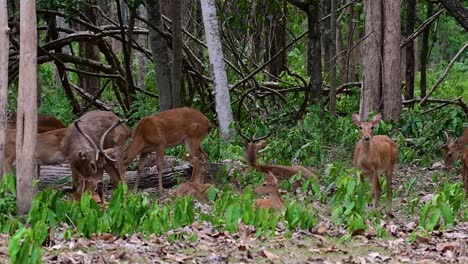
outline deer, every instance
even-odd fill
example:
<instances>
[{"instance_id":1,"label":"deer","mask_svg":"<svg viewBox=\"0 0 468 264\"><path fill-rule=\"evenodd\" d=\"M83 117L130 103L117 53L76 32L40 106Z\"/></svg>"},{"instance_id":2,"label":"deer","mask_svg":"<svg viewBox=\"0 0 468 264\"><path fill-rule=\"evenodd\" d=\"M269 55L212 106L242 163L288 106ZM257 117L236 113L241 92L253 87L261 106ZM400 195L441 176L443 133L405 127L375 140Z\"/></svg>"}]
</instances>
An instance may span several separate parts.
<instances>
[{"instance_id":1,"label":"deer","mask_svg":"<svg viewBox=\"0 0 468 264\"><path fill-rule=\"evenodd\" d=\"M84 191L97 191L100 197L101 202L104 203L103 190L103 174L104 170L109 174L113 188L116 188L119 182L126 182L125 175L125 170L123 166L123 153L126 140L131 136L131 131L123 122L126 120L120 120L114 113L105 111L91 111L82 116L67 128L63 142L63 153L69 162L72 174L72 185L74 192L74 198L79 200Z\"/></svg>"},{"instance_id":2,"label":"deer","mask_svg":"<svg viewBox=\"0 0 468 264\"><path fill-rule=\"evenodd\" d=\"M60 164L65 161L65 157L62 151L62 141L65 135L67 128L62 128L51 131L37 134L37 143L35 153L35 158L38 165L53 165ZM12 166L16 159L16 129L7 129L6 136L5 152L4 167L4 173L8 173L12 171ZM39 166L38 167L38 173L39 171Z\"/></svg>"},{"instance_id":3,"label":"deer","mask_svg":"<svg viewBox=\"0 0 468 264\"><path fill-rule=\"evenodd\" d=\"M205 136L209 133L211 126L210 122L206 116L197 110L186 107L166 110L154 115L142 118L137 125L126 151L127 155L124 162L126 168L139 153L140 155L137 175L133 189L137 191L140 178L144 168L144 161L150 152L156 152L156 164L158 172L158 188L161 193L163 191L162 178L162 174L164 163L164 157L165 149L174 146L184 143L189 152L189 156L199 158L201 163L206 164L208 157L206 153L201 147L201 142ZM203 183L204 179L200 181Z\"/></svg>"},{"instance_id":4,"label":"deer","mask_svg":"<svg viewBox=\"0 0 468 264\"><path fill-rule=\"evenodd\" d=\"M55 117L50 115L38 115L37 125L38 131L38 133L42 133L50 131L57 129L66 128L67 126L61 121ZM7 121L7 128L10 129L16 129L16 112L8 112Z\"/></svg>"},{"instance_id":5,"label":"deer","mask_svg":"<svg viewBox=\"0 0 468 264\"><path fill-rule=\"evenodd\" d=\"M378 206L378 202L382 192L379 180L379 175L385 170L387 185L387 200L389 212L391 210L392 198L392 180L394 168L397 159L398 151L397 144L386 135L373 135L373 128L381 122L381 113L375 115L372 122L362 122L358 114L353 114L352 117L353 123L360 128L360 140L356 143L353 160L353 165L361 170L361 181L364 181L364 176L368 176L371 182L371 194L373 202L373 207L375 210Z\"/></svg>"},{"instance_id":6,"label":"deer","mask_svg":"<svg viewBox=\"0 0 468 264\"><path fill-rule=\"evenodd\" d=\"M203 183L204 181L204 176L206 173L206 166L203 165L198 157L191 157L188 155L187 159L191 159L193 166L192 176L190 180L183 183L176 189L175 194L176 196L188 195L192 196L200 202L208 202L207 191L212 185L207 183Z\"/></svg>"},{"instance_id":7,"label":"deer","mask_svg":"<svg viewBox=\"0 0 468 264\"><path fill-rule=\"evenodd\" d=\"M273 173L269 172L265 180L261 186L255 188L254 191L257 194L269 194L271 198L263 199L256 199L256 207L259 208L269 209L272 208L276 211L281 211L285 209L285 206L283 201L281 198L278 188L278 180Z\"/></svg>"},{"instance_id":8,"label":"deer","mask_svg":"<svg viewBox=\"0 0 468 264\"><path fill-rule=\"evenodd\" d=\"M464 185L465 192L468 193L468 148L466 147L468 144L468 128L464 128L464 132L460 137L455 140L448 136L446 147L446 154L444 162L445 168L446 170L452 169L460 153L462 152L462 162L461 169Z\"/></svg>"},{"instance_id":9,"label":"deer","mask_svg":"<svg viewBox=\"0 0 468 264\"><path fill-rule=\"evenodd\" d=\"M243 133L242 134L241 127L237 126L238 131L241 136L245 139L246 143L246 148L244 157L247 162L249 166L255 169L264 173L273 173L280 180L288 180L294 175L301 173L302 177L303 178L307 179L311 177L315 177L315 174L314 174L304 167L299 165L288 166L280 165L263 165L257 164L257 158L258 152L266 147L267 143L264 139L268 137L270 133L267 133L267 135L257 138L250 138ZM293 183L293 187L296 188L301 186L301 181L297 181Z\"/></svg>"}]
</instances>

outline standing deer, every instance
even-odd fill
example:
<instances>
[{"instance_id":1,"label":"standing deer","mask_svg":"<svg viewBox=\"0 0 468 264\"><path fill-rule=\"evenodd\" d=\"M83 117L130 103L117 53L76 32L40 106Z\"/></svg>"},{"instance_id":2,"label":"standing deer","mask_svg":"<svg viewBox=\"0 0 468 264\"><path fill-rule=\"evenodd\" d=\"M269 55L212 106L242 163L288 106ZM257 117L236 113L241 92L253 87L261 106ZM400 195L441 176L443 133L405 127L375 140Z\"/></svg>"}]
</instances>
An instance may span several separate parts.
<instances>
[{"instance_id":1,"label":"standing deer","mask_svg":"<svg viewBox=\"0 0 468 264\"><path fill-rule=\"evenodd\" d=\"M35 152L35 158L38 165L51 165L60 164L65 161L65 158L62 151L62 141L65 135L67 128L62 128L43 133L37 134L37 144ZM8 173L12 171L12 166L16 159L16 129L7 129L6 138L5 150L4 169L4 173Z\"/></svg>"},{"instance_id":2,"label":"standing deer","mask_svg":"<svg viewBox=\"0 0 468 264\"><path fill-rule=\"evenodd\" d=\"M378 114L374 117L372 122L361 122L360 118L358 114L353 114L352 117L353 122L360 128L361 139L357 142L354 153L353 165L361 170L361 180L364 179L363 175L367 175L371 181L371 191L373 202L373 209L377 208L379 199L381 195L381 187L379 181L379 176L384 170L386 174L387 186L387 198L389 210L391 209L392 197L392 180L394 167L397 159L398 152L396 143L387 136L385 135L379 135L373 136L373 129L381 120L381 114Z\"/></svg>"},{"instance_id":3,"label":"standing deer","mask_svg":"<svg viewBox=\"0 0 468 264\"><path fill-rule=\"evenodd\" d=\"M79 199L84 191L88 190L92 191L98 189L102 203L104 201L102 196L102 178L104 169L109 175L114 189L120 180L125 182L125 171L123 165L123 152L125 143L131 133L130 129L112 112L100 111L93 111L87 113L68 127L63 142L63 152L69 161L72 174L73 184L73 188L75 192L75 198Z\"/></svg>"},{"instance_id":4,"label":"standing deer","mask_svg":"<svg viewBox=\"0 0 468 264\"><path fill-rule=\"evenodd\" d=\"M144 161L150 152L156 152L156 164L158 171L158 185L160 193L163 189L162 180L162 173L164 162L164 153L166 148L178 145L185 143L191 157L196 157L205 165L207 161L207 155L200 145L203 138L207 135L210 130L211 124L207 117L200 112L191 108L186 107L182 108L177 108L163 111L155 115L143 118L138 124L132 136L132 140L127 149L127 156L124 163L125 167L140 153L137 177L135 181L134 189L137 190L139 182L144 166Z\"/></svg>"},{"instance_id":5,"label":"standing deer","mask_svg":"<svg viewBox=\"0 0 468 264\"><path fill-rule=\"evenodd\" d=\"M447 145L447 150L444 163L446 169L452 169L460 153L463 151L462 156L462 161L461 170L463 178L465 192L468 192L468 148L466 147L468 144L468 128L464 128L464 131L462 136L455 140L448 136Z\"/></svg>"},{"instance_id":6,"label":"standing deer","mask_svg":"<svg viewBox=\"0 0 468 264\"><path fill-rule=\"evenodd\" d=\"M281 198L278 188L278 181L273 173L269 172L265 180L261 186L255 188L254 192L257 194L269 194L271 198L263 199L257 199L256 202L257 208L263 208L267 209L272 208L276 211L280 211L284 210L285 206L283 201Z\"/></svg>"},{"instance_id":7,"label":"standing deer","mask_svg":"<svg viewBox=\"0 0 468 264\"><path fill-rule=\"evenodd\" d=\"M247 161L248 165L259 171L266 173L273 173L280 180L288 180L294 175L301 173L302 177L306 179L311 177L315 177L315 175L303 166L297 165L290 166L276 165L263 165L257 164L257 158L258 152L266 147L268 141L262 140L269 136L269 134L259 138L250 138L243 134L238 126L238 131L241 136L245 139L246 143L246 148L244 157ZM293 183L293 187L297 188L301 186L301 181L297 181Z\"/></svg>"},{"instance_id":8,"label":"standing deer","mask_svg":"<svg viewBox=\"0 0 468 264\"><path fill-rule=\"evenodd\" d=\"M53 116L49 115L38 115L38 133L42 133L54 130L56 129L65 128L67 127L63 122ZM9 112L7 118L7 128L10 129L15 129L16 127L16 112Z\"/></svg>"}]
</instances>

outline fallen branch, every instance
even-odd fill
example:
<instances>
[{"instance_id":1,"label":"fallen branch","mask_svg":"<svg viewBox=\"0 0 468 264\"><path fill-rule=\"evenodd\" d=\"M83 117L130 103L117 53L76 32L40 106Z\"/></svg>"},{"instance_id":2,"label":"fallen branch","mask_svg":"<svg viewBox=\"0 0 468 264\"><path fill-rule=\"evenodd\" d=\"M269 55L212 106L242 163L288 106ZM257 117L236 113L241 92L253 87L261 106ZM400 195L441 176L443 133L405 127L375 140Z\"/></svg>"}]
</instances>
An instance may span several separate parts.
<instances>
[{"instance_id":1,"label":"fallen branch","mask_svg":"<svg viewBox=\"0 0 468 264\"><path fill-rule=\"evenodd\" d=\"M462 96L452 100L448 99L427 98L426 101L428 103L436 103L443 104L443 106L448 105L456 105L462 108L462 109L467 117L468 115L468 107L466 103L462 100ZM424 99L416 98L417 99L405 100L401 103L406 106L410 106L422 101ZM441 107L439 107L434 109L430 109L424 112L421 113L424 113L429 112L437 109Z\"/></svg>"}]
</instances>

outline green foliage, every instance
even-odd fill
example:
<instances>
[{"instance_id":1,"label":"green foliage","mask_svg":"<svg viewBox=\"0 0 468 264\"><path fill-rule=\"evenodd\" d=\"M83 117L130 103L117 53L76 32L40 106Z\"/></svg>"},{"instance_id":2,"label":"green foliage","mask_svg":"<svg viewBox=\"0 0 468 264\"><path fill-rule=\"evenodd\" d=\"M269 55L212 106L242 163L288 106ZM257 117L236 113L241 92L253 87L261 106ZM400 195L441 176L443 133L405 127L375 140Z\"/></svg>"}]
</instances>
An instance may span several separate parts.
<instances>
[{"instance_id":1,"label":"green foliage","mask_svg":"<svg viewBox=\"0 0 468 264\"><path fill-rule=\"evenodd\" d=\"M421 210L419 226L429 231L439 228L452 226L457 215L460 209L464 206L466 207L465 198L465 194L461 183L445 183L442 188L441 191L433 195L431 199L425 203ZM441 222L443 219L443 225Z\"/></svg>"},{"instance_id":2,"label":"green foliage","mask_svg":"<svg viewBox=\"0 0 468 264\"><path fill-rule=\"evenodd\" d=\"M41 254L41 249L40 247L43 241L41 236L42 232L37 228L27 228L21 227L11 238L9 244L9 248L10 262L15 264L18 263L30 263L34 264L38 263L42 263ZM47 231L47 226L39 226L44 229Z\"/></svg>"},{"instance_id":3,"label":"green foliage","mask_svg":"<svg viewBox=\"0 0 468 264\"><path fill-rule=\"evenodd\" d=\"M0 232L4 233L8 233L12 234L21 224L14 216L16 212L16 195L15 178L12 174L8 174L0 179Z\"/></svg>"}]
</instances>

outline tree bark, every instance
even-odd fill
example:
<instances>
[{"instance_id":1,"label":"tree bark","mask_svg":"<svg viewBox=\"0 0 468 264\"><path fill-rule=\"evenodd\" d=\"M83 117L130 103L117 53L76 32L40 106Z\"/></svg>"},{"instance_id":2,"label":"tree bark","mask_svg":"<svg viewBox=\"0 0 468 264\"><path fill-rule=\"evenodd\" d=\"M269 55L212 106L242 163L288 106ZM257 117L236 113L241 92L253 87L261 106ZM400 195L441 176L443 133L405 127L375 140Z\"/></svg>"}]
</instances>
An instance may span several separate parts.
<instances>
[{"instance_id":1,"label":"tree bark","mask_svg":"<svg viewBox=\"0 0 468 264\"><path fill-rule=\"evenodd\" d=\"M457 0L439 0L439 1L445 8L458 22L464 29L468 31L468 8L463 7L463 1Z\"/></svg>"},{"instance_id":2,"label":"tree bark","mask_svg":"<svg viewBox=\"0 0 468 264\"><path fill-rule=\"evenodd\" d=\"M0 52L0 73L0 178L3 173L4 150L6 138L7 120L7 113L8 91L8 75L9 43L8 13L7 8L7 0L0 0Z\"/></svg>"},{"instance_id":3,"label":"tree bark","mask_svg":"<svg viewBox=\"0 0 468 264\"><path fill-rule=\"evenodd\" d=\"M37 173L34 155L36 147L37 123L37 46L36 5L35 1L29 0L20 1L20 64L19 85L16 138L17 176L17 214L25 214L29 211L32 200L36 192L36 188L34 182L37 177Z\"/></svg>"},{"instance_id":4,"label":"tree bark","mask_svg":"<svg viewBox=\"0 0 468 264\"><path fill-rule=\"evenodd\" d=\"M379 107L381 95L382 77L381 67L382 61L381 49L382 45L382 2L379 0L365 0L364 4L366 17L365 18L365 36L369 36L364 40L363 65L363 85L361 93L360 108L360 116L365 119L366 119L371 111L375 113L379 111Z\"/></svg>"},{"instance_id":5,"label":"tree bark","mask_svg":"<svg viewBox=\"0 0 468 264\"><path fill-rule=\"evenodd\" d=\"M383 117L389 120L399 121L402 108L400 68L400 40L401 36L400 27L400 0L384 0L384 19L383 62L383 110ZM411 54L406 54L411 57L415 55Z\"/></svg>"},{"instance_id":6,"label":"tree bark","mask_svg":"<svg viewBox=\"0 0 468 264\"><path fill-rule=\"evenodd\" d=\"M275 2L269 4L276 8L272 10L279 10L273 13L269 18L269 33L266 38L267 42L265 43L267 48L267 58L264 60L267 61L279 51L286 46L286 11L287 13L286 3ZM285 70L286 64L286 52L282 52L277 58L272 61L272 63L268 65L268 70L271 75L279 79L280 74ZM270 77L271 80L275 79Z\"/></svg>"},{"instance_id":7,"label":"tree bark","mask_svg":"<svg viewBox=\"0 0 468 264\"><path fill-rule=\"evenodd\" d=\"M426 96L427 86L427 67L429 56L429 38L431 25L430 25L423 31L420 63L420 72L421 76L420 81L420 97L423 98ZM426 17L429 18L432 16L433 12L433 6L431 0L427 0L427 13Z\"/></svg>"},{"instance_id":8,"label":"tree bark","mask_svg":"<svg viewBox=\"0 0 468 264\"><path fill-rule=\"evenodd\" d=\"M329 109L331 114L335 114L336 110L336 65L336 45L335 47L336 39L336 0L330 0L331 4L330 28L331 32L330 47L330 58L329 58L331 66L330 69L330 96Z\"/></svg>"},{"instance_id":9,"label":"tree bark","mask_svg":"<svg viewBox=\"0 0 468 264\"><path fill-rule=\"evenodd\" d=\"M414 99L414 83L415 69L414 46L414 40L406 46L406 53L405 60L406 58L405 77L405 100ZM406 30L406 35L407 37L413 33L415 28L416 10L416 0L406 0L407 5Z\"/></svg>"},{"instance_id":10,"label":"tree bark","mask_svg":"<svg viewBox=\"0 0 468 264\"><path fill-rule=\"evenodd\" d=\"M322 88L322 76L321 53L321 42L320 19L320 1L309 1L307 8L307 15L309 32L308 36L309 40L308 47L308 55L307 59L308 63L308 71L310 75L310 99L312 103L319 102L322 98L323 89Z\"/></svg>"},{"instance_id":11,"label":"tree bark","mask_svg":"<svg viewBox=\"0 0 468 264\"><path fill-rule=\"evenodd\" d=\"M153 28L149 27L150 43L156 75L156 80L159 97L159 107L161 111L170 109L172 104L171 73L168 52L168 46L163 35ZM160 2L159 0L146 0L147 14L147 18L150 23L161 32L164 32Z\"/></svg>"},{"instance_id":12,"label":"tree bark","mask_svg":"<svg viewBox=\"0 0 468 264\"><path fill-rule=\"evenodd\" d=\"M181 107L182 87L183 72L182 71L183 48L182 33L182 12L183 0L173 0L172 7L172 52L173 56L172 65L172 108Z\"/></svg>"},{"instance_id":13,"label":"tree bark","mask_svg":"<svg viewBox=\"0 0 468 264\"><path fill-rule=\"evenodd\" d=\"M205 31L205 35L207 43L212 76L214 83L214 88L217 117L221 135L224 140L228 140L232 138L233 132L229 127L233 120L229 91L226 74L220 35L216 13L215 0L201 0L202 13Z\"/></svg>"}]
</instances>

